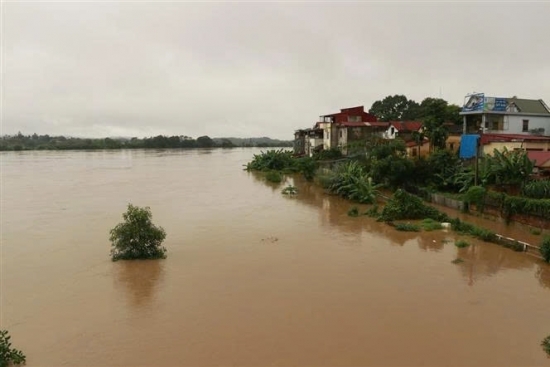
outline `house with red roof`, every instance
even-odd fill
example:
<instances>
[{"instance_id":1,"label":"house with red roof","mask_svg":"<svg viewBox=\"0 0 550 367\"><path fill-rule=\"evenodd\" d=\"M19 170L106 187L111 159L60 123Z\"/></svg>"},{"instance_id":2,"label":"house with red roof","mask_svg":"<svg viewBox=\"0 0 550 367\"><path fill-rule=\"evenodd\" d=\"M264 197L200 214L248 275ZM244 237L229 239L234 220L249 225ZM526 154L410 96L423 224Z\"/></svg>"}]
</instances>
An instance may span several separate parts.
<instances>
[{"instance_id":1,"label":"house with red roof","mask_svg":"<svg viewBox=\"0 0 550 367\"><path fill-rule=\"evenodd\" d=\"M376 116L365 111L363 106L356 106L358 107L345 108L336 113L320 116L319 120L314 126L323 130L323 148L326 150L337 148L341 149L344 154L346 154L346 147L350 144L355 141L365 140L369 136L376 134L382 135L387 128L388 123L384 122L378 122Z\"/></svg>"},{"instance_id":2,"label":"house with red roof","mask_svg":"<svg viewBox=\"0 0 550 367\"><path fill-rule=\"evenodd\" d=\"M390 121L388 127L382 136L387 139L394 139L398 136L407 142L414 132L423 132L423 123L420 121Z\"/></svg>"}]
</instances>

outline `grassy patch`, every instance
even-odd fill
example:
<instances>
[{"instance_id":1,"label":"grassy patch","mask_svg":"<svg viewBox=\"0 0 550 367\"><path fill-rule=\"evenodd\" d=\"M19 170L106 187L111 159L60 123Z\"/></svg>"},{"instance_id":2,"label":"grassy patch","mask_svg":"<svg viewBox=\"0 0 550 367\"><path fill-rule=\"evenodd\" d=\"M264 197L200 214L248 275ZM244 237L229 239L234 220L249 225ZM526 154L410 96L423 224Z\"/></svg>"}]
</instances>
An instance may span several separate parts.
<instances>
[{"instance_id":1,"label":"grassy patch","mask_svg":"<svg viewBox=\"0 0 550 367\"><path fill-rule=\"evenodd\" d=\"M530 231L531 234L536 235L540 235L542 234L542 230L538 228L531 228Z\"/></svg>"},{"instance_id":2,"label":"grassy patch","mask_svg":"<svg viewBox=\"0 0 550 367\"><path fill-rule=\"evenodd\" d=\"M427 218L423 220L422 219L421 226L425 231L430 231L442 229L442 227L441 223L434 220L430 218Z\"/></svg>"},{"instance_id":3,"label":"grassy patch","mask_svg":"<svg viewBox=\"0 0 550 367\"><path fill-rule=\"evenodd\" d=\"M470 245L467 241L463 240L459 240L455 242L455 246L459 248L464 248L470 246Z\"/></svg>"},{"instance_id":4,"label":"grassy patch","mask_svg":"<svg viewBox=\"0 0 550 367\"><path fill-rule=\"evenodd\" d=\"M415 232L419 232L421 228L419 227L421 226L414 224L410 223L406 222L408 223L400 222L402 223L397 223L395 224L395 228L399 231Z\"/></svg>"}]
</instances>

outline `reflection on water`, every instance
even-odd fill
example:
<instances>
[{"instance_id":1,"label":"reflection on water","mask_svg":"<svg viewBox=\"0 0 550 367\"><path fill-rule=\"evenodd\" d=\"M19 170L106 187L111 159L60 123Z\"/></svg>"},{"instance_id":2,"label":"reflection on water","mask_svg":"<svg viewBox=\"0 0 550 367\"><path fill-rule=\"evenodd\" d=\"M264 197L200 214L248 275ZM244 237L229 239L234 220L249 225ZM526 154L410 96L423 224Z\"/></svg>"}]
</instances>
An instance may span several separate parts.
<instances>
[{"instance_id":1,"label":"reflection on water","mask_svg":"<svg viewBox=\"0 0 550 367\"><path fill-rule=\"evenodd\" d=\"M225 365L252 366L276 365L281 366L437 366L458 364L472 366L497 366L543 365L547 361L538 344L549 331L550 285L549 266L530 256L470 238L471 247L458 250L453 244L456 233L443 231L404 233L366 216L352 218L346 214L354 204L327 193L298 175L278 185L266 182L262 174L243 172L243 166L259 149L205 150L178 150L98 152L44 152L2 153L3 172L2 215L2 322L29 357L28 366L202 366ZM128 202L151 206L154 222L166 228L168 259L160 261L110 262L108 232L118 221ZM298 196L288 198L280 193L285 184L297 185ZM458 257L465 260L459 265L450 262ZM361 213L368 207L359 205Z\"/></svg>"},{"instance_id":2,"label":"reflection on water","mask_svg":"<svg viewBox=\"0 0 550 367\"><path fill-rule=\"evenodd\" d=\"M538 279L539 279L540 283L543 287L550 288L550 265L540 263L538 267L536 274Z\"/></svg>"},{"instance_id":3,"label":"reflection on water","mask_svg":"<svg viewBox=\"0 0 550 367\"><path fill-rule=\"evenodd\" d=\"M142 308L151 306L156 291L162 284L164 273L164 266L165 262L162 260L147 260L143 261L118 261L113 264L115 285L119 291L126 294L129 302L133 307Z\"/></svg>"}]
</instances>

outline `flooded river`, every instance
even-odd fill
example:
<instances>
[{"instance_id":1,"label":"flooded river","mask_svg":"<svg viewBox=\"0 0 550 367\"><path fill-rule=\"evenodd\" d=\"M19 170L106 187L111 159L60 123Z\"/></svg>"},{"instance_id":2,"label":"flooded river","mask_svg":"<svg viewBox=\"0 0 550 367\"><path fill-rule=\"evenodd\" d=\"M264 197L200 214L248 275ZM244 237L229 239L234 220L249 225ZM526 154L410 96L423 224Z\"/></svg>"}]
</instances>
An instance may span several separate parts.
<instances>
[{"instance_id":1,"label":"flooded river","mask_svg":"<svg viewBox=\"0 0 550 367\"><path fill-rule=\"evenodd\" d=\"M12 333L14 346L26 352L29 366L444 366L540 366L550 364L539 344L550 331L550 267L534 257L470 239L471 247L459 250L451 242L455 234L442 232L402 233L366 217L348 218L349 202L324 195L320 189L297 179L298 197L282 197L281 187L264 182L260 176L241 170L257 149L228 150L77 152L32 152L2 153L2 185L1 325ZM119 222L127 204L151 207L154 222L167 230L168 259L159 261L110 262L109 230ZM458 256L466 261L460 264L450 263Z\"/></svg>"}]
</instances>

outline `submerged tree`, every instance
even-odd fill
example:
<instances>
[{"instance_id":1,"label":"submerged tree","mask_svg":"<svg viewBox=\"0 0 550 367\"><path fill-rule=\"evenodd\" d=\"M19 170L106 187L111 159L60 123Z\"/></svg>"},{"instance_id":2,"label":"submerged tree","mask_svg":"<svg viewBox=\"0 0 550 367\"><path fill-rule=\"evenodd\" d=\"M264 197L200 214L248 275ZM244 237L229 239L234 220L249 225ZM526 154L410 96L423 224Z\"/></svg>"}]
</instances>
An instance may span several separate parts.
<instances>
[{"instance_id":1,"label":"submerged tree","mask_svg":"<svg viewBox=\"0 0 550 367\"><path fill-rule=\"evenodd\" d=\"M127 212L123 214L124 222L120 223L110 231L110 240L112 244L111 256L113 261L121 260L140 259L157 259L166 257L166 248L161 246L166 236L164 228L155 226L152 222L152 214L149 207L140 208L129 203Z\"/></svg>"},{"instance_id":2,"label":"submerged tree","mask_svg":"<svg viewBox=\"0 0 550 367\"><path fill-rule=\"evenodd\" d=\"M0 330L0 367L7 367L13 365L18 365L26 363L26 358L24 354L20 351L11 347L10 337L7 330Z\"/></svg>"}]
</instances>

